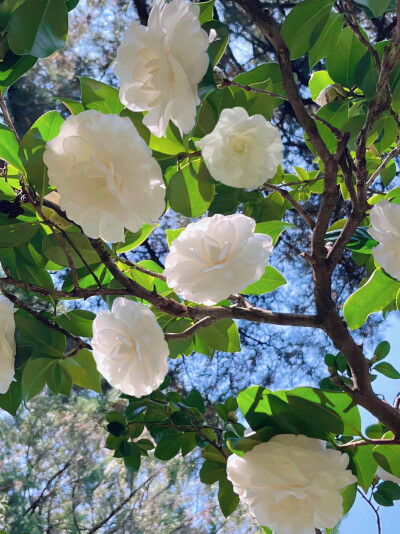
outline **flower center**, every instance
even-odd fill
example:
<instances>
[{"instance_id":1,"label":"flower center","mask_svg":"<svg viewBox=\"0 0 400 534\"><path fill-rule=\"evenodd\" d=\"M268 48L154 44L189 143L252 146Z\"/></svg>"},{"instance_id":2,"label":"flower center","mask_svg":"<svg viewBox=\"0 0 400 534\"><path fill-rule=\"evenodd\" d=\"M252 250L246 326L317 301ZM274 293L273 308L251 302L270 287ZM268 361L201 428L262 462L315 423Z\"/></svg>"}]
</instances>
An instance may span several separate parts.
<instances>
[{"instance_id":1,"label":"flower center","mask_svg":"<svg viewBox=\"0 0 400 534\"><path fill-rule=\"evenodd\" d=\"M104 180L104 184L110 194L117 198L121 203L124 203L124 198L122 192L122 178L120 173L116 172L112 162L109 162L108 165L101 162L96 156L92 156L91 160L93 165L95 169L95 173L99 178Z\"/></svg>"},{"instance_id":2,"label":"flower center","mask_svg":"<svg viewBox=\"0 0 400 534\"><path fill-rule=\"evenodd\" d=\"M246 133L245 134L241 133L232 133L229 137L228 142L231 147L235 153L240 154L245 154L248 150L249 146L253 139L253 135Z\"/></svg>"}]
</instances>

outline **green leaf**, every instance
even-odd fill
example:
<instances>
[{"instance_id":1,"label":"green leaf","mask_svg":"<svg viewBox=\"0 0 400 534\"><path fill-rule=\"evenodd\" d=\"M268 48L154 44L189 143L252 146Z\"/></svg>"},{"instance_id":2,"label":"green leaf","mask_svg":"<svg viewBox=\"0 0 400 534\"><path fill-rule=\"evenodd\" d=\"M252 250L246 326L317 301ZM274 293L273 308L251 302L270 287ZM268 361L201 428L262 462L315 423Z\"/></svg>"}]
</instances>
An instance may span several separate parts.
<instances>
[{"instance_id":1,"label":"green leaf","mask_svg":"<svg viewBox=\"0 0 400 534\"><path fill-rule=\"evenodd\" d=\"M185 404L190 407L194 407L198 409L198 411L203 415L205 411L205 407L203 398L199 391L194 388L193 388L185 400Z\"/></svg>"},{"instance_id":2,"label":"green leaf","mask_svg":"<svg viewBox=\"0 0 400 534\"><path fill-rule=\"evenodd\" d=\"M386 276L380 267L374 271L371 277L364 285L348 298L344 305L343 313L346 321L350 329L354 330L361 327L366 321L371 314L382 310L396 299L396 294L400 287L400 282Z\"/></svg>"},{"instance_id":3,"label":"green leaf","mask_svg":"<svg viewBox=\"0 0 400 534\"><path fill-rule=\"evenodd\" d=\"M96 364L92 353L86 349L82 349L76 356L64 359L60 363L61 366L71 378L74 384L78 385L78 386L90 389L98 393L101 393L100 381L101 377L100 373L97 370Z\"/></svg>"},{"instance_id":4,"label":"green leaf","mask_svg":"<svg viewBox=\"0 0 400 534\"><path fill-rule=\"evenodd\" d=\"M84 111L85 109L82 103L78 101L72 99L66 98L57 97L57 101L58 100L64 104L71 113L71 114L76 115Z\"/></svg>"},{"instance_id":5,"label":"green leaf","mask_svg":"<svg viewBox=\"0 0 400 534\"><path fill-rule=\"evenodd\" d=\"M269 220L271 221L261 222L263 223L258 223L255 228L255 233L260 233L269 235L273 240L273 245L275 246L281 233L287 229L296 227L294 225L286 222Z\"/></svg>"},{"instance_id":6,"label":"green leaf","mask_svg":"<svg viewBox=\"0 0 400 534\"><path fill-rule=\"evenodd\" d=\"M313 73L310 79L309 86L311 97L314 101L316 101L321 91L328 86L335 83L329 75L327 71L321 70L322 71L317 71Z\"/></svg>"},{"instance_id":7,"label":"green leaf","mask_svg":"<svg viewBox=\"0 0 400 534\"><path fill-rule=\"evenodd\" d=\"M119 94L118 90L103 83L87 77L80 76L79 78L81 86L81 97L82 103L85 108L100 111L106 114L118 114L125 108L119 99Z\"/></svg>"},{"instance_id":8,"label":"green leaf","mask_svg":"<svg viewBox=\"0 0 400 534\"><path fill-rule=\"evenodd\" d=\"M166 235L169 249L170 247L171 249L171 245L174 240L175 239L186 229L184 228L180 228L178 229L166 229Z\"/></svg>"},{"instance_id":9,"label":"green leaf","mask_svg":"<svg viewBox=\"0 0 400 534\"><path fill-rule=\"evenodd\" d=\"M209 45L207 51L210 59L210 63L212 67L216 66L223 54L225 50L229 40L229 30L227 26L219 21L214 20L203 23L202 28L209 34L212 28L217 33L215 38Z\"/></svg>"},{"instance_id":10,"label":"green leaf","mask_svg":"<svg viewBox=\"0 0 400 534\"><path fill-rule=\"evenodd\" d=\"M213 13L215 0L210 0L203 2L199 2L198 5L200 9L199 20L201 25L208 21L212 20L213 18Z\"/></svg>"},{"instance_id":11,"label":"green leaf","mask_svg":"<svg viewBox=\"0 0 400 534\"><path fill-rule=\"evenodd\" d=\"M327 70L332 79L336 82L341 84L346 87L350 88L356 84L356 67L365 54L367 52L350 27L346 27L341 33L338 41L335 47L327 57Z\"/></svg>"},{"instance_id":12,"label":"green leaf","mask_svg":"<svg viewBox=\"0 0 400 534\"><path fill-rule=\"evenodd\" d=\"M391 0L355 0L355 3L359 5L368 8L364 11L372 18L377 18L383 15L389 7Z\"/></svg>"},{"instance_id":13,"label":"green leaf","mask_svg":"<svg viewBox=\"0 0 400 534\"><path fill-rule=\"evenodd\" d=\"M371 485L376 472L378 466L373 455L373 446L367 445L368 446L357 447L354 454L353 459L354 463L356 467L356 472L358 483L365 492L367 492Z\"/></svg>"},{"instance_id":14,"label":"green leaf","mask_svg":"<svg viewBox=\"0 0 400 534\"><path fill-rule=\"evenodd\" d=\"M191 175L188 165L184 169L180 170L173 175L168 185L167 192L168 202L173 210L187 217L198 217L204 213L208 208L213 200L215 195L215 185L197 180Z\"/></svg>"},{"instance_id":15,"label":"green leaf","mask_svg":"<svg viewBox=\"0 0 400 534\"><path fill-rule=\"evenodd\" d=\"M144 223L139 231L134 233L128 230L125 231L125 242L120 242L115 244L114 247L115 250L118 254L126 252L134 249L144 242L153 230L154 230L155 226Z\"/></svg>"},{"instance_id":16,"label":"green leaf","mask_svg":"<svg viewBox=\"0 0 400 534\"><path fill-rule=\"evenodd\" d=\"M219 462L215 462L206 460L203 464L200 470L200 480L205 484L212 484L218 481L222 480L226 480L226 465Z\"/></svg>"},{"instance_id":17,"label":"green leaf","mask_svg":"<svg viewBox=\"0 0 400 534\"><path fill-rule=\"evenodd\" d=\"M400 478L400 445L388 445L379 445L374 447L373 454L375 459L380 466L386 471Z\"/></svg>"},{"instance_id":18,"label":"green leaf","mask_svg":"<svg viewBox=\"0 0 400 534\"><path fill-rule=\"evenodd\" d=\"M374 359L374 363L383 360L389 354L390 350L390 343L387 341L381 341L377 346L374 351L374 355L373 358Z\"/></svg>"},{"instance_id":19,"label":"green leaf","mask_svg":"<svg viewBox=\"0 0 400 534\"><path fill-rule=\"evenodd\" d=\"M390 378L394 379L398 379L400 378L400 374L390 363L386 362L382 362L377 364L373 367L373 370L377 371L382 374Z\"/></svg>"},{"instance_id":20,"label":"green leaf","mask_svg":"<svg viewBox=\"0 0 400 534\"><path fill-rule=\"evenodd\" d=\"M377 487L373 494L374 500L379 504L383 506L394 506L394 501L400 499L400 486L392 481L382 481Z\"/></svg>"},{"instance_id":21,"label":"green leaf","mask_svg":"<svg viewBox=\"0 0 400 534\"><path fill-rule=\"evenodd\" d=\"M58 265L65 267L69 266L67 257L64 251L60 246L57 240L53 234L49 234L44 239L42 243L43 253L48 259ZM68 237L83 258L84 258L88 265L91 265L99 262L99 257L92 247L88 238L82 234L69 232ZM77 269L84 267L84 264L75 250L65 239L60 236L63 240L66 246L69 251L75 266Z\"/></svg>"},{"instance_id":22,"label":"green leaf","mask_svg":"<svg viewBox=\"0 0 400 534\"><path fill-rule=\"evenodd\" d=\"M260 295L271 292L283 285L287 283L285 279L275 268L271 266L267 266L265 271L261 278L256 282L248 286L244 289L239 292L243 294L254 295Z\"/></svg>"},{"instance_id":23,"label":"green leaf","mask_svg":"<svg viewBox=\"0 0 400 534\"><path fill-rule=\"evenodd\" d=\"M331 11L324 27L317 40L309 52L309 66L310 70L319 61L327 57L336 45L339 38L341 30L343 26L343 14L338 14Z\"/></svg>"},{"instance_id":24,"label":"green leaf","mask_svg":"<svg viewBox=\"0 0 400 534\"><path fill-rule=\"evenodd\" d=\"M154 456L159 459L165 461L169 460L174 457L179 453L181 446L181 433L171 435L167 436L159 441L155 450Z\"/></svg>"},{"instance_id":25,"label":"green leaf","mask_svg":"<svg viewBox=\"0 0 400 534\"><path fill-rule=\"evenodd\" d=\"M205 344L215 350L226 352L238 352L241 348L239 335L236 324L233 320L227 319L218 321L205 328L201 328L196 332L196 336Z\"/></svg>"},{"instance_id":26,"label":"green leaf","mask_svg":"<svg viewBox=\"0 0 400 534\"><path fill-rule=\"evenodd\" d=\"M30 56L21 56L15 55L10 49L6 54L3 61L0 64L0 88L6 89L14 83L23 75L30 69L33 67L37 60L37 58Z\"/></svg>"},{"instance_id":27,"label":"green leaf","mask_svg":"<svg viewBox=\"0 0 400 534\"><path fill-rule=\"evenodd\" d=\"M22 55L30 55L37 58L42 58L48 56L65 45L68 29L68 18L67 9L64 0L26 0L13 12L8 32L8 41L11 49L15 54Z\"/></svg>"},{"instance_id":28,"label":"green leaf","mask_svg":"<svg viewBox=\"0 0 400 534\"><path fill-rule=\"evenodd\" d=\"M21 160L19 156L19 145L13 133L6 125L0 124L0 159L2 159L14 167L23 174L25 174L25 170Z\"/></svg>"},{"instance_id":29,"label":"green leaf","mask_svg":"<svg viewBox=\"0 0 400 534\"><path fill-rule=\"evenodd\" d=\"M322 439L328 439L331 435L340 434L352 436L361 434L361 421L358 409L346 394L337 392L324 391L313 388L297 388L293 390L272 392L257 386L253 386L239 393L238 398L239 407L253 430L259 430L264 427L271 427L286 433L299 433Z\"/></svg>"},{"instance_id":30,"label":"green leaf","mask_svg":"<svg viewBox=\"0 0 400 534\"><path fill-rule=\"evenodd\" d=\"M28 362L23 371L22 378L22 397L26 402L41 392L46 384L46 373L50 367L52 367L58 361L50 358L38 358Z\"/></svg>"},{"instance_id":31,"label":"green leaf","mask_svg":"<svg viewBox=\"0 0 400 534\"><path fill-rule=\"evenodd\" d=\"M128 471L132 471L136 472L139 471L141 463L141 451L139 447L136 443L132 442L131 441L129 449L129 454L124 456L124 464ZM124 452L128 452L127 450Z\"/></svg>"},{"instance_id":32,"label":"green leaf","mask_svg":"<svg viewBox=\"0 0 400 534\"><path fill-rule=\"evenodd\" d=\"M86 310L77 309L69 311L65 314L60 315L53 318L54 321L65 329L72 334L79 336L88 337L92 337L93 333L92 328L92 323L96 316L92 311Z\"/></svg>"},{"instance_id":33,"label":"green leaf","mask_svg":"<svg viewBox=\"0 0 400 534\"><path fill-rule=\"evenodd\" d=\"M21 244L31 240L33 236L37 233L40 228L39 222L21 222L17 220L11 220L0 214L0 248L16 247Z\"/></svg>"},{"instance_id":34,"label":"green leaf","mask_svg":"<svg viewBox=\"0 0 400 534\"><path fill-rule=\"evenodd\" d=\"M301 57L311 49L316 42L329 16L334 3L333 0L306 0L297 5L290 11L281 28L281 34L290 52L291 59L295 59Z\"/></svg>"},{"instance_id":35,"label":"green leaf","mask_svg":"<svg viewBox=\"0 0 400 534\"><path fill-rule=\"evenodd\" d=\"M12 382L7 392L3 394L0 394L0 408L15 416L18 408L22 401L22 385L20 377L17 376L17 371L16 376L17 381Z\"/></svg>"},{"instance_id":36,"label":"green leaf","mask_svg":"<svg viewBox=\"0 0 400 534\"><path fill-rule=\"evenodd\" d=\"M15 315L15 319L16 325L20 332L22 338L27 341L34 343L36 352L43 355L50 356L54 358L58 358L62 356L65 349L66 343L65 337L64 335L39 321L25 311L19 310Z\"/></svg>"},{"instance_id":37,"label":"green leaf","mask_svg":"<svg viewBox=\"0 0 400 534\"><path fill-rule=\"evenodd\" d=\"M234 492L233 487L231 482L225 478L219 481L218 501L222 512L225 517L227 517L235 511L239 504L239 496Z\"/></svg>"},{"instance_id":38,"label":"green leaf","mask_svg":"<svg viewBox=\"0 0 400 534\"><path fill-rule=\"evenodd\" d=\"M51 140L58 135L61 126L63 122L63 118L55 111L50 111L39 118L32 126L22 139L19 154L27 172L29 182L33 185L42 199L49 190L48 185L47 169L43 161L43 155L47 141Z\"/></svg>"}]
</instances>

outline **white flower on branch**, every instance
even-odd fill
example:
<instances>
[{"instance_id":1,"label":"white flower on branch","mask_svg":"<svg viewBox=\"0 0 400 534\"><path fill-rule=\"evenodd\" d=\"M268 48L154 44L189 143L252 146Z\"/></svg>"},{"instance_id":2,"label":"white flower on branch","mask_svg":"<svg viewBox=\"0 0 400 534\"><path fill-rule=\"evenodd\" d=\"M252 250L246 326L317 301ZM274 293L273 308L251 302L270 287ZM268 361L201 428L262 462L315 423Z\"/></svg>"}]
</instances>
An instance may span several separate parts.
<instances>
[{"instance_id":1,"label":"white flower on branch","mask_svg":"<svg viewBox=\"0 0 400 534\"><path fill-rule=\"evenodd\" d=\"M212 132L196 143L201 150L206 165L213 178L228 186L241 188L254 189L260 186L275 175L279 165L282 161L283 147L279 131L261 115L257 114L250 117L245 109L240 107L222 110L217 124Z\"/></svg>"},{"instance_id":2,"label":"white flower on branch","mask_svg":"<svg viewBox=\"0 0 400 534\"><path fill-rule=\"evenodd\" d=\"M379 243L372 251L374 258L390 276L400 280L400 205L391 203L386 200L382 200L372 208L370 213L371 227L368 231L372 238L376 239Z\"/></svg>"},{"instance_id":3,"label":"white flower on branch","mask_svg":"<svg viewBox=\"0 0 400 534\"><path fill-rule=\"evenodd\" d=\"M14 307L10 300L3 296L0 296L0 393L3 394L7 392L14 378L14 369L16 349L15 334L15 330Z\"/></svg>"},{"instance_id":4,"label":"white flower on branch","mask_svg":"<svg viewBox=\"0 0 400 534\"><path fill-rule=\"evenodd\" d=\"M155 136L164 136L170 119L183 132L188 133L195 125L196 106L201 102L198 96L198 86L207 71L209 60L207 53L208 43L208 35L201 27L199 21L199 7L183 0L173 0L168 3L158 2L151 11L147 27L133 22L124 35L122 43L117 52L117 64L115 70L121 81L120 94L121 102L131 111L149 111L142 121Z\"/></svg>"},{"instance_id":5,"label":"white flower on branch","mask_svg":"<svg viewBox=\"0 0 400 534\"><path fill-rule=\"evenodd\" d=\"M324 442L301 435L286 434L273 437L270 441L257 445L241 457L234 454L229 457L227 463L227 475L242 502L248 505L251 513L261 525L266 526L280 534L314 534L316 528L333 528L343 516L343 499L340 491L357 480L347 468L349 461L348 455L332 449L326 449Z\"/></svg>"},{"instance_id":6,"label":"white flower on branch","mask_svg":"<svg viewBox=\"0 0 400 534\"><path fill-rule=\"evenodd\" d=\"M111 385L126 394L138 397L149 394L162 384L168 369L167 360L169 353L168 345L164 338L163 332L150 308L138 302L118 297L114 302L110 314L103 310L98 314L93 323L93 354L99 371Z\"/></svg>"},{"instance_id":7,"label":"white flower on branch","mask_svg":"<svg viewBox=\"0 0 400 534\"><path fill-rule=\"evenodd\" d=\"M272 239L267 235L254 233L255 221L247 216L240 214L225 216L217 214L210 218L205 218L195 223L189 224L183 232L173 241L165 262L165 275L169 286L185 299L208 305L214 304L241 290L260 279L263 274L272 250Z\"/></svg>"},{"instance_id":8,"label":"white flower on branch","mask_svg":"<svg viewBox=\"0 0 400 534\"><path fill-rule=\"evenodd\" d=\"M51 186L56 186L60 196L60 207L66 212L67 216L82 227L85 234L92 238L100 237L109 242L124 241L124 227L133 232L139 231L143 223L154 224L162 214L165 208L165 188L160 167L153 157L150 150L130 120L116 115L106 115L94 110L88 110L77 115L68 117L61 127L59 135L47 143L44 155L44 161L48 168L49 179Z\"/></svg>"}]
</instances>

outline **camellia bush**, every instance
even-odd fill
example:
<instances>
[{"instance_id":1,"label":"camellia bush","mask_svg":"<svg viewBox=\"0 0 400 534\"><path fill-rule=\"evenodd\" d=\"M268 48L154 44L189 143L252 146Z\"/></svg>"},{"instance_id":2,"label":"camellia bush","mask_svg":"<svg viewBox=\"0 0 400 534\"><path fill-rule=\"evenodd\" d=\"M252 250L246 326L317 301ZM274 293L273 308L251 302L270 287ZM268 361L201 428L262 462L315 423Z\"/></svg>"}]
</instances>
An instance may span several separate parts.
<instances>
[{"instance_id":1,"label":"camellia bush","mask_svg":"<svg viewBox=\"0 0 400 534\"><path fill-rule=\"evenodd\" d=\"M146 26L133 21L119 44L115 68L120 88L81 76L81 101L58 97L70 112L65 120L56 110L42 115L20 139L6 105L6 89L41 59L64 47L68 30L68 11L75 9L78 0L6 0L0 4L0 104L5 124L0 125L0 158L4 161L0 181L0 290L0 407L11 414L47 387L55 394L69 395L73 384L100 393L100 377L119 391L126 410L107 413L106 445L121 461L121 469L139 472L142 457L152 454L160 463L198 448L204 460L199 477L204 484L219 483L218 500L223 514L228 517L242 501L267 533L290 534L330 533L354 503L357 490L369 495L370 506L391 506L400 496L400 399L390 405L372 387L378 372L389 379L400 379L400 373L387 361L390 345L383 340L372 353L365 353L356 333L372 313L400 310L400 187L396 187L396 158L400 152L400 3L393 0L303 0L289 6L285 20L277 20L260 0L233 0L274 50L276 59L229 79L217 66L230 39L227 25L214 17L214 0L196 3L179 0L154 3ZM312 346L313 329L323 331L338 352L320 356L326 377L316 386L274 391L255 385L215 406L218 422L209 423L209 402L195 388L185 395L174 390L167 375L169 359L196 353L212 356L215 351L240 352L239 321L308 329ZM313 276L314 293L309 295L311 314L266 309L253 305L259 296L278 290L287 281L269 262L282 232L294 232L293 211L301 219L308 245L300 253ZM286 164L281 135L273 120L276 109L289 104L314 161L311 170ZM149 237L168 209L192 220L185 228L167 228L168 251L163 268L152 260L130 261L129 254ZM364 271L359 288L341 305L332 288L332 278L344 257ZM376 43L362 25L385 15L391 22L390 39ZM310 97L300 92L291 61L308 59ZM361 426L360 406L377 421L366 429ZM99 296L104 305L97 315L79 304L86 300L98 309Z\"/></svg>"}]
</instances>

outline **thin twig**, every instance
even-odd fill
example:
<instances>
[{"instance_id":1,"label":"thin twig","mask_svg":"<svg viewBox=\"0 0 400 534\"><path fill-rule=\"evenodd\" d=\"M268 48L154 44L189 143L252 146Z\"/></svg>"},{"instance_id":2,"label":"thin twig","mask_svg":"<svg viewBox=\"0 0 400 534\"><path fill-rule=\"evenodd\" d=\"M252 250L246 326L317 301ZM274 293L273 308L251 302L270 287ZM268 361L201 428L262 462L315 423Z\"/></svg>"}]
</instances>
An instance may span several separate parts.
<instances>
[{"instance_id":1,"label":"thin twig","mask_svg":"<svg viewBox=\"0 0 400 534\"><path fill-rule=\"evenodd\" d=\"M264 190L269 190L277 192L284 198L288 201L304 220L311 229L314 229L315 225L315 222L305 209L304 210L300 204L294 199L288 191L272 184L267 183L263 185Z\"/></svg>"},{"instance_id":2,"label":"thin twig","mask_svg":"<svg viewBox=\"0 0 400 534\"><path fill-rule=\"evenodd\" d=\"M233 86L241 88L249 92L255 92L265 94L272 97L278 98L283 100L287 100L288 99L284 96L280 94L261 89L249 86L250 85L243 85L225 78L222 82L221 85L223 87Z\"/></svg>"},{"instance_id":3,"label":"thin twig","mask_svg":"<svg viewBox=\"0 0 400 534\"><path fill-rule=\"evenodd\" d=\"M375 514L377 523L378 533L379 534L381 534L382 533L381 528L381 524L380 517L378 512L379 508L375 508L370 499L367 498L362 491L358 488L357 487L357 491L361 496L368 504L371 508Z\"/></svg>"},{"instance_id":4,"label":"thin twig","mask_svg":"<svg viewBox=\"0 0 400 534\"><path fill-rule=\"evenodd\" d=\"M191 337L198 329L207 327L215 321L212 317L206 316L182 332L180 333L165 333L164 336L167 341L169 340L184 339Z\"/></svg>"},{"instance_id":5,"label":"thin twig","mask_svg":"<svg viewBox=\"0 0 400 534\"><path fill-rule=\"evenodd\" d=\"M375 180L382 172L386 167L388 163L400 153L400 147L399 145L394 149L388 153L386 157L376 171L372 174L370 178L367 182L366 185L366 189L368 189L372 185Z\"/></svg>"},{"instance_id":6,"label":"thin twig","mask_svg":"<svg viewBox=\"0 0 400 534\"><path fill-rule=\"evenodd\" d=\"M21 143L18 133L10 116L8 110L7 106L5 102L3 94L0 93L0 108L3 114L4 119L9 128L11 129L19 145Z\"/></svg>"}]
</instances>

